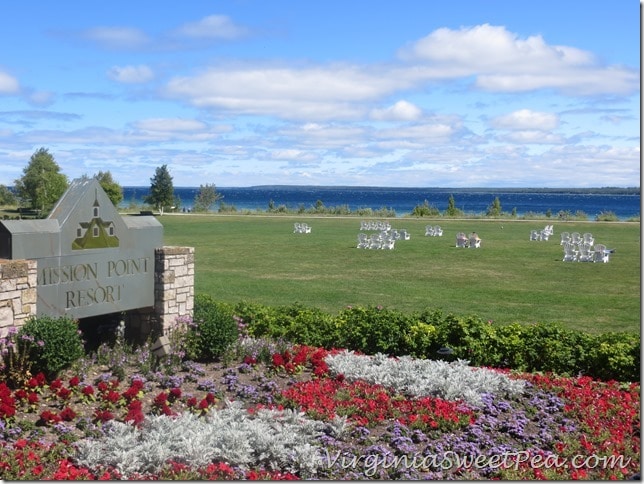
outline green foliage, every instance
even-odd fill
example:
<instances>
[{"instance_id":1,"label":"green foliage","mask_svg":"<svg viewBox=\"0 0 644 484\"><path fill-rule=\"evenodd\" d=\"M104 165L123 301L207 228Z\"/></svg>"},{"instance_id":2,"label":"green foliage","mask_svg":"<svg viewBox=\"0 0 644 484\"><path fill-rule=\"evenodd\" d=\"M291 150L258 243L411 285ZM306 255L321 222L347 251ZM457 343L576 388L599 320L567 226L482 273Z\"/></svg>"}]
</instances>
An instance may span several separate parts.
<instances>
[{"instance_id":1,"label":"green foliage","mask_svg":"<svg viewBox=\"0 0 644 484\"><path fill-rule=\"evenodd\" d=\"M150 194L145 198L145 202L157 208L162 216L165 207L172 207L176 205L176 203L172 178L168 170L167 165L163 165L160 167L156 168L154 177L151 178Z\"/></svg>"},{"instance_id":2,"label":"green foliage","mask_svg":"<svg viewBox=\"0 0 644 484\"><path fill-rule=\"evenodd\" d=\"M423 204L415 206L411 213L412 216L420 217L427 216L432 217L436 217L440 215L440 211L434 206L430 206L426 199Z\"/></svg>"},{"instance_id":3,"label":"green foliage","mask_svg":"<svg viewBox=\"0 0 644 484\"><path fill-rule=\"evenodd\" d=\"M32 155L28 166L23 169L23 176L15 181L15 188L19 197L23 204L27 204L31 209L40 211L42 215L57 202L67 189L68 185L68 180L66 176L60 172L60 168L55 161L53 156L45 148L41 148Z\"/></svg>"},{"instance_id":4,"label":"green foliage","mask_svg":"<svg viewBox=\"0 0 644 484\"><path fill-rule=\"evenodd\" d=\"M501 215L502 214L502 210L500 201L501 200L497 197L496 196L492 203L488 207L486 213L487 216L493 217L497 217Z\"/></svg>"},{"instance_id":5,"label":"green foliage","mask_svg":"<svg viewBox=\"0 0 644 484\"><path fill-rule=\"evenodd\" d=\"M188 358L204 360L219 359L224 353L238 338L238 330L237 323L233 317L233 311L229 305L215 301L208 295L199 294L195 296L194 307L193 325L188 332L186 345Z\"/></svg>"},{"instance_id":6,"label":"green foliage","mask_svg":"<svg viewBox=\"0 0 644 484\"><path fill-rule=\"evenodd\" d=\"M437 346L438 331L436 326L420 321L410 324L409 331L405 335L405 343L409 350L409 355L419 358L423 358L431 352L431 349Z\"/></svg>"},{"instance_id":7,"label":"green foliage","mask_svg":"<svg viewBox=\"0 0 644 484\"><path fill-rule=\"evenodd\" d=\"M616 222L620 220L619 219L615 213L611 211L603 211L596 215L595 220L598 221Z\"/></svg>"},{"instance_id":8,"label":"green foliage","mask_svg":"<svg viewBox=\"0 0 644 484\"><path fill-rule=\"evenodd\" d=\"M552 323L538 323L527 327L524 344L522 351L525 358L525 368L520 368L527 372L542 371L550 371L561 375L574 376L580 372L585 372L587 363L587 352L590 347L590 337L583 333L563 328L560 324Z\"/></svg>"},{"instance_id":9,"label":"green foliage","mask_svg":"<svg viewBox=\"0 0 644 484\"><path fill-rule=\"evenodd\" d=\"M122 187L114 180L110 171L102 172L104 171L100 171L93 177L100 182L99 183L112 203L116 208L120 204L124 196Z\"/></svg>"},{"instance_id":10,"label":"green foliage","mask_svg":"<svg viewBox=\"0 0 644 484\"><path fill-rule=\"evenodd\" d=\"M589 359L592 363L592 375L605 380L612 379L628 381L640 381L640 338L636 335L625 333L607 333L596 336L589 351L590 355Z\"/></svg>"},{"instance_id":11,"label":"green foliage","mask_svg":"<svg viewBox=\"0 0 644 484\"><path fill-rule=\"evenodd\" d=\"M474 316L470 316L465 318L450 314L437 323L438 336L437 341L438 346L428 348L430 352L426 357L436 353L442 347L448 347L452 349L454 353L454 357L467 360L474 365L483 365L487 357L487 350L495 336L495 332L491 322L482 320Z\"/></svg>"},{"instance_id":12,"label":"green foliage","mask_svg":"<svg viewBox=\"0 0 644 484\"><path fill-rule=\"evenodd\" d=\"M278 321L277 312L275 308L256 303L251 303L243 301L237 304L234 309L234 314L241 319L243 323L247 325L249 335L256 338L267 337L278 338L282 336L284 329Z\"/></svg>"},{"instance_id":13,"label":"green foliage","mask_svg":"<svg viewBox=\"0 0 644 484\"><path fill-rule=\"evenodd\" d=\"M193 212L205 212L209 211L213 204L222 198L222 195L217 192L216 189L215 184L208 184L204 185L200 185L199 191L195 197L193 207Z\"/></svg>"},{"instance_id":14,"label":"green foliage","mask_svg":"<svg viewBox=\"0 0 644 484\"><path fill-rule=\"evenodd\" d=\"M463 215L463 211L462 210L457 208L455 204L455 200L452 194L451 194L448 200L448 206L446 210L445 211L445 215L449 217L459 217Z\"/></svg>"},{"instance_id":15,"label":"green foliage","mask_svg":"<svg viewBox=\"0 0 644 484\"><path fill-rule=\"evenodd\" d=\"M299 304L277 308L272 308L253 303L239 303L234 311L248 326L249 334L256 337L282 338L296 343L333 348L344 348L369 354L381 353L399 356L407 355L427 359L439 359L438 350L444 346L454 351L451 357L466 360L472 365L505 368L527 372L549 372L571 376L582 374L607 380L634 381L639 380L640 344L637 335L626 333L609 333L595 336L584 332L568 329L557 323L539 323L528 325L514 324L500 325L473 316L461 317L434 309L426 309L419 313L408 314L380 307L348 307L334 317L315 309L309 309Z\"/></svg>"},{"instance_id":16,"label":"green foliage","mask_svg":"<svg viewBox=\"0 0 644 484\"><path fill-rule=\"evenodd\" d=\"M337 340L336 329L334 320L331 316L316 308L307 308L300 304L296 304L278 308L276 319L284 328L280 336L289 341L294 343L305 344L322 347L332 347Z\"/></svg>"},{"instance_id":17,"label":"green foliage","mask_svg":"<svg viewBox=\"0 0 644 484\"><path fill-rule=\"evenodd\" d=\"M11 190L6 186L0 184L0 206L6 206L15 205L17 201L15 196Z\"/></svg>"},{"instance_id":18,"label":"green foliage","mask_svg":"<svg viewBox=\"0 0 644 484\"><path fill-rule=\"evenodd\" d=\"M409 318L401 312L384 308L380 306L364 307L348 307L338 315L338 346L346 349L357 350L370 354L381 353L392 355L406 354L407 350L405 335L408 331L411 322Z\"/></svg>"},{"instance_id":19,"label":"green foliage","mask_svg":"<svg viewBox=\"0 0 644 484\"><path fill-rule=\"evenodd\" d=\"M77 322L67 317L56 318L48 316L42 316L29 318L19 331L17 335L33 338L33 343L30 347L30 359L32 363L32 369L34 373L42 372L50 378L56 375L62 370L68 367L84 354L83 343L78 329Z\"/></svg>"}]
</instances>

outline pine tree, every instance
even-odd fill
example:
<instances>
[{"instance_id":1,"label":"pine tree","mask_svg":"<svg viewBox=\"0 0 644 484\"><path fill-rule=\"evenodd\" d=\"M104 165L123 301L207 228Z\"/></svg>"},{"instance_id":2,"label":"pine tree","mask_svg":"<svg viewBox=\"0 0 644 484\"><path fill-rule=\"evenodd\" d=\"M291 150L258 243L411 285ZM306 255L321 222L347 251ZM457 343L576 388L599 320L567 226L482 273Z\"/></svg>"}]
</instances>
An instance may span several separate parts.
<instances>
[{"instance_id":1,"label":"pine tree","mask_svg":"<svg viewBox=\"0 0 644 484\"><path fill-rule=\"evenodd\" d=\"M160 167L156 168L154 177L151 178L150 194L145 198L145 202L157 208L160 214L163 215L164 209L168 207L174 208L175 204L174 188L172 178L167 168L167 164Z\"/></svg>"}]
</instances>

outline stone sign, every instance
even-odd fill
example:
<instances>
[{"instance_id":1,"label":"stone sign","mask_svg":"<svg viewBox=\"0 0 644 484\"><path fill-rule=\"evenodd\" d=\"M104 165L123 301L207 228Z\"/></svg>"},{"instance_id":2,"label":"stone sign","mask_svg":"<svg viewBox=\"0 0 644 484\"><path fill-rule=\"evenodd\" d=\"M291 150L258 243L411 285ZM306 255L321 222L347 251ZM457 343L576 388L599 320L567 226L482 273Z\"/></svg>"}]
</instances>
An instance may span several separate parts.
<instances>
[{"instance_id":1,"label":"stone sign","mask_svg":"<svg viewBox=\"0 0 644 484\"><path fill-rule=\"evenodd\" d=\"M0 220L0 258L37 260L37 315L66 316L76 319L154 306L155 302L155 250L163 245L163 225L153 216L135 216L121 217L97 180L93 179L74 180L45 220Z\"/></svg>"}]
</instances>

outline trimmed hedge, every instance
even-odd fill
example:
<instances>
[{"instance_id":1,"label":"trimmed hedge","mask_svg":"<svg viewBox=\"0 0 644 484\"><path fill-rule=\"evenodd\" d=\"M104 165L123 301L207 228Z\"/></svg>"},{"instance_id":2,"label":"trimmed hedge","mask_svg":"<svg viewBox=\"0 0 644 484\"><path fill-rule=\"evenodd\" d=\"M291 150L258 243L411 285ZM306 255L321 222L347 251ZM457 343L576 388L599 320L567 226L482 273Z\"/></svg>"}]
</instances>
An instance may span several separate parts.
<instances>
[{"instance_id":1,"label":"trimmed hedge","mask_svg":"<svg viewBox=\"0 0 644 484\"><path fill-rule=\"evenodd\" d=\"M242 302L234 306L234 314L247 324L250 335L286 339L291 342L328 348L344 348L369 354L382 353L394 356L410 355L427 359L439 359L438 349L448 346L452 351L452 358L468 360L471 365L511 369L524 372L551 372L566 376L585 375L604 380L640 381L640 339L638 334L613 332L600 334L594 334L568 329L557 323L547 323L499 325L473 316L461 317L438 310L427 309L419 313L408 314L381 307L347 307L334 316L297 304L288 306L272 307Z\"/></svg>"}]
</instances>

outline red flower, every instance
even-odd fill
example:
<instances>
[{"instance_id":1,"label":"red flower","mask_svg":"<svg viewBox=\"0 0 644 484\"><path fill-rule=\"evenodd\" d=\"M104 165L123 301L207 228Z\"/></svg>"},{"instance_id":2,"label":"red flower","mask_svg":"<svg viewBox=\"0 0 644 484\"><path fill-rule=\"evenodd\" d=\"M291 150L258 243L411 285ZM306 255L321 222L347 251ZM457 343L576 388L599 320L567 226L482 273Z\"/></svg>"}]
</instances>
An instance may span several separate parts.
<instances>
[{"instance_id":1,"label":"red flower","mask_svg":"<svg viewBox=\"0 0 644 484\"><path fill-rule=\"evenodd\" d=\"M44 410L40 415L40 420L45 424L50 424L57 423L61 421L61 417L54 412L53 412L49 410Z\"/></svg>"},{"instance_id":2,"label":"red flower","mask_svg":"<svg viewBox=\"0 0 644 484\"><path fill-rule=\"evenodd\" d=\"M272 362L273 366L278 367L280 367L284 366L285 362L284 358L281 354L277 353L276 353L272 355Z\"/></svg>"},{"instance_id":3,"label":"red flower","mask_svg":"<svg viewBox=\"0 0 644 484\"><path fill-rule=\"evenodd\" d=\"M103 394L103 400L114 404L118 402L121 397L121 395L117 392L113 390L109 390L107 393Z\"/></svg>"},{"instance_id":4,"label":"red flower","mask_svg":"<svg viewBox=\"0 0 644 484\"><path fill-rule=\"evenodd\" d=\"M107 391L109 387L108 383L104 381L100 381L97 385L97 387L100 392L103 392Z\"/></svg>"},{"instance_id":5,"label":"red flower","mask_svg":"<svg viewBox=\"0 0 644 484\"><path fill-rule=\"evenodd\" d=\"M36 388L39 386L39 382L38 381L34 376L27 381L27 386L31 388Z\"/></svg>"},{"instance_id":6,"label":"red flower","mask_svg":"<svg viewBox=\"0 0 644 484\"><path fill-rule=\"evenodd\" d=\"M80 378L77 376L73 376L69 381L69 385L70 387L74 387L78 386L80 382Z\"/></svg>"},{"instance_id":7,"label":"red flower","mask_svg":"<svg viewBox=\"0 0 644 484\"><path fill-rule=\"evenodd\" d=\"M58 378L54 380L49 385L52 390L57 390L62 387L62 380Z\"/></svg>"},{"instance_id":8,"label":"red flower","mask_svg":"<svg viewBox=\"0 0 644 484\"><path fill-rule=\"evenodd\" d=\"M114 416L110 411L97 409L94 413L94 420L96 421L105 422L113 419L115 417Z\"/></svg>"},{"instance_id":9,"label":"red flower","mask_svg":"<svg viewBox=\"0 0 644 484\"><path fill-rule=\"evenodd\" d=\"M60 418L65 421L72 421L77 416L76 412L69 407L65 407L60 413Z\"/></svg>"},{"instance_id":10,"label":"red flower","mask_svg":"<svg viewBox=\"0 0 644 484\"><path fill-rule=\"evenodd\" d=\"M58 390L57 395L60 399L64 400L68 399L71 395L71 390L70 390L67 388L63 387Z\"/></svg>"},{"instance_id":11,"label":"red flower","mask_svg":"<svg viewBox=\"0 0 644 484\"><path fill-rule=\"evenodd\" d=\"M204 410L208 408L209 406L209 405L208 401L204 398L199 402L198 407L200 410Z\"/></svg>"},{"instance_id":12,"label":"red flower","mask_svg":"<svg viewBox=\"0 0 644 484\"><path fill-rule=\"evenodd\" d=\"M128 407L128 412L124 420L129 423L131 422L133 425L138 426L142 423L144 419L144 415L142 411L142 405L141 401L137 400L133 400Z\"/></svg>"},{"instance_id":13,"label":"red flower","mask_svg":"<svg viewBox=\"0 0 644 484\"><path fill-rule=\"evenodd\" d=\"M140 380L134 380L131 384L129 388L123 393L123 397L127 400L131 400L138 397L139 393L143 391L143 382Z\"/></svg>"},{"instance_id":14,"label":"red flower","mask_svg":"<svg viewBox=\"0 0 644 484\"><path fill-rule=\"evenodd\" d=\"M166 404L168 395L164 392L161 392L155 397L154 401L154 405L159 406L165 405Z\"/></svg>"},{"instance_id":15,"label":"red flower","mask_svg":"<svg viewBox=\"0 0 644 484\"><path fill-rule=\"evenodd\" d=\"M39 400L38 395L34 392L30 392L27 396L28 403L30 404L34 404L38 402Z\"/></svg>"}]
</instances>

